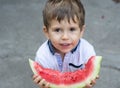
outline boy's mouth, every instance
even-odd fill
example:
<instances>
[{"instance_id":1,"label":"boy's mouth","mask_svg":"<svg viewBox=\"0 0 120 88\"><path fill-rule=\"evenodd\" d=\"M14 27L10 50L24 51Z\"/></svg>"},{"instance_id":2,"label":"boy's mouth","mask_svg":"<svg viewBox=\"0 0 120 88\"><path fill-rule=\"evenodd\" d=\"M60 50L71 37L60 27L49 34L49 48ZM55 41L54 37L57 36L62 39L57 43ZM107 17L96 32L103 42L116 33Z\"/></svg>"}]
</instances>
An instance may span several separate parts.
<instances>
[{"instance_id":1,"label":"boy's mouth","mask_svg":"<svg viewBox=\"0 0 120 88\"><path fill-rule=\"evenodd\" d=\"M60 45L65 48L66 46L66 48L70 46L72 44L68 43L64 43L60 44Z\"/></svg>"}]
</instances>

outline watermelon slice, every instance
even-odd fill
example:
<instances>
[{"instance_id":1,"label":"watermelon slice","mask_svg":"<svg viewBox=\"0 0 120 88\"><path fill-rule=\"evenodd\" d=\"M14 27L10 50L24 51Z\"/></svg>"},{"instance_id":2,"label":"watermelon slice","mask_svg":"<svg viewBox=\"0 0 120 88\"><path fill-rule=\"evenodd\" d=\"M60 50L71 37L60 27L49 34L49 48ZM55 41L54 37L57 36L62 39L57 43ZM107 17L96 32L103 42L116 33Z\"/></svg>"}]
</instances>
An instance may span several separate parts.
<instances>
[{"instance_id":1,"label":"watermelon slice","mask_svg":"<svg viewBox=\"0 0 120 88\"><path fill-rule=\"evenodd\" d=\"M56 70L54 70L47 68L42 67L41 65L34 61L33 62L30 58L29 61L30 65L32 70L34 74L38 74L40 76L48 82L50 83L50 87L53 88L81 88L85 87L86 84L90 83L92 79L95 79L97 75L98 75L100 70L102 57L100 56L92 56L88 61L86 65L85 63L85 68L83 69L77 70L73 72L65 72L63 73Z\"/></svg>"}]
</instances>

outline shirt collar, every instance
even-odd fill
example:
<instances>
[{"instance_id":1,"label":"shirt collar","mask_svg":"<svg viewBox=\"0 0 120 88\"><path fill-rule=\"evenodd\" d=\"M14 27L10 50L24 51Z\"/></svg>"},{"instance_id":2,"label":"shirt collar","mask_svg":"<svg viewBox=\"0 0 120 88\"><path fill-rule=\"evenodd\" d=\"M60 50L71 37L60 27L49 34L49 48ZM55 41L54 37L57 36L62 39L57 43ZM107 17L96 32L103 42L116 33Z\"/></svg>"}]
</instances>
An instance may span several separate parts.
<instances>
[{"instance_id":1,"label":"shirt collar","mask_svg":"<svg viewBox=\"0 0 120 88\"><path fill-rule=\"evenodd\" d=\"M48 40L48 44L50 51L54 56L55 52L55 51L53 46L50 40Z\"/></svg>"},{"instance_id":2,"label":"shirt collar","mask_svg":"<svg viewBox=\"0 0 120 88\"><path fill-rule=\"evenodd\" d=\"M50 40L48 40L48 44L50 51L54 56L55 53L54 46L52 44ZM77 45L74 49L71 50L71 53L74 53L76 50L80 42L80 39Z\"/></svg>"},{"instance_id":3,"label":"shirt collar","mask_svg":"<svg viewBox=\"0 0 120 88\"><path fill-rule=\"evenodd\" d=\"M79 44L80 44L80 39L79 41L75 48L74 47L71 51L73 54L76 50Z\"/></svg>"}]
</instances>

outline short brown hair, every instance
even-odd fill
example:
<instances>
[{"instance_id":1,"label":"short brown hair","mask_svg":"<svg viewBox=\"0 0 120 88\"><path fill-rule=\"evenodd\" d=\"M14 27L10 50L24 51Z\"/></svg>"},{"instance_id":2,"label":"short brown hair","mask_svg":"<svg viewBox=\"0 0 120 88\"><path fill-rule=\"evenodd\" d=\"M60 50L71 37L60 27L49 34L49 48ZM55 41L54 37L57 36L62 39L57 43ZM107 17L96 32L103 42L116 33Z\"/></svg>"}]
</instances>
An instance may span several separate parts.
<instances>
[{"instance_id":1,"label":"short brown hair","mask_svg":"<svg viewBox=\"0 0 120 88\"><path fill-rule=\"evenodd\" d=\"M50 21L54 19L57 19L60 23L61 19L62 21L66 16L68 20L68 23L72 17L72 19L75 23L74 17L76 16L78 20L80 28L85 24L85 11L83 6L81 2L79 1L81 0L48 0L46 4L45 5L44 9L43 10L43 19L44 25L48 28L50 25Z\"/></svg>"}]
</instances>

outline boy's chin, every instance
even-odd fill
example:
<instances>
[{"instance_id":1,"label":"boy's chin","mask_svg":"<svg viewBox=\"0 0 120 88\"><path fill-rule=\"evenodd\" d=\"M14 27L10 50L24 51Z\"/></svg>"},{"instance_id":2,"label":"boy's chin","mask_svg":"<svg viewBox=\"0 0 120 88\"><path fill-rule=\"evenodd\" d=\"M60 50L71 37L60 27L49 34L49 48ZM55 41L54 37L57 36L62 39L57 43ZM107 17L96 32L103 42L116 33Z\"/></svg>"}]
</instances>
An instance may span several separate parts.
<instances>
[{"instance_id":1,"label":"boy's chin","mask_svg":"<svg viewBox=\"0 0 120 88\"><path fill-rule=\"evenodd\" d=\"M58 53L65 54L69 52L71 52L72 49L68 48L70 49L61 49L57 50Z\"/></svg>"},{"instance_id":2,"label":"boy's chin","mask_svg":"<svg viewBox=\"0 0 120 88\"><path fill-rule=\"evenodd\" d=\"M65 54L71 51L72 50L62 50L61 52Z\"/></svg>"}]
</instances>

